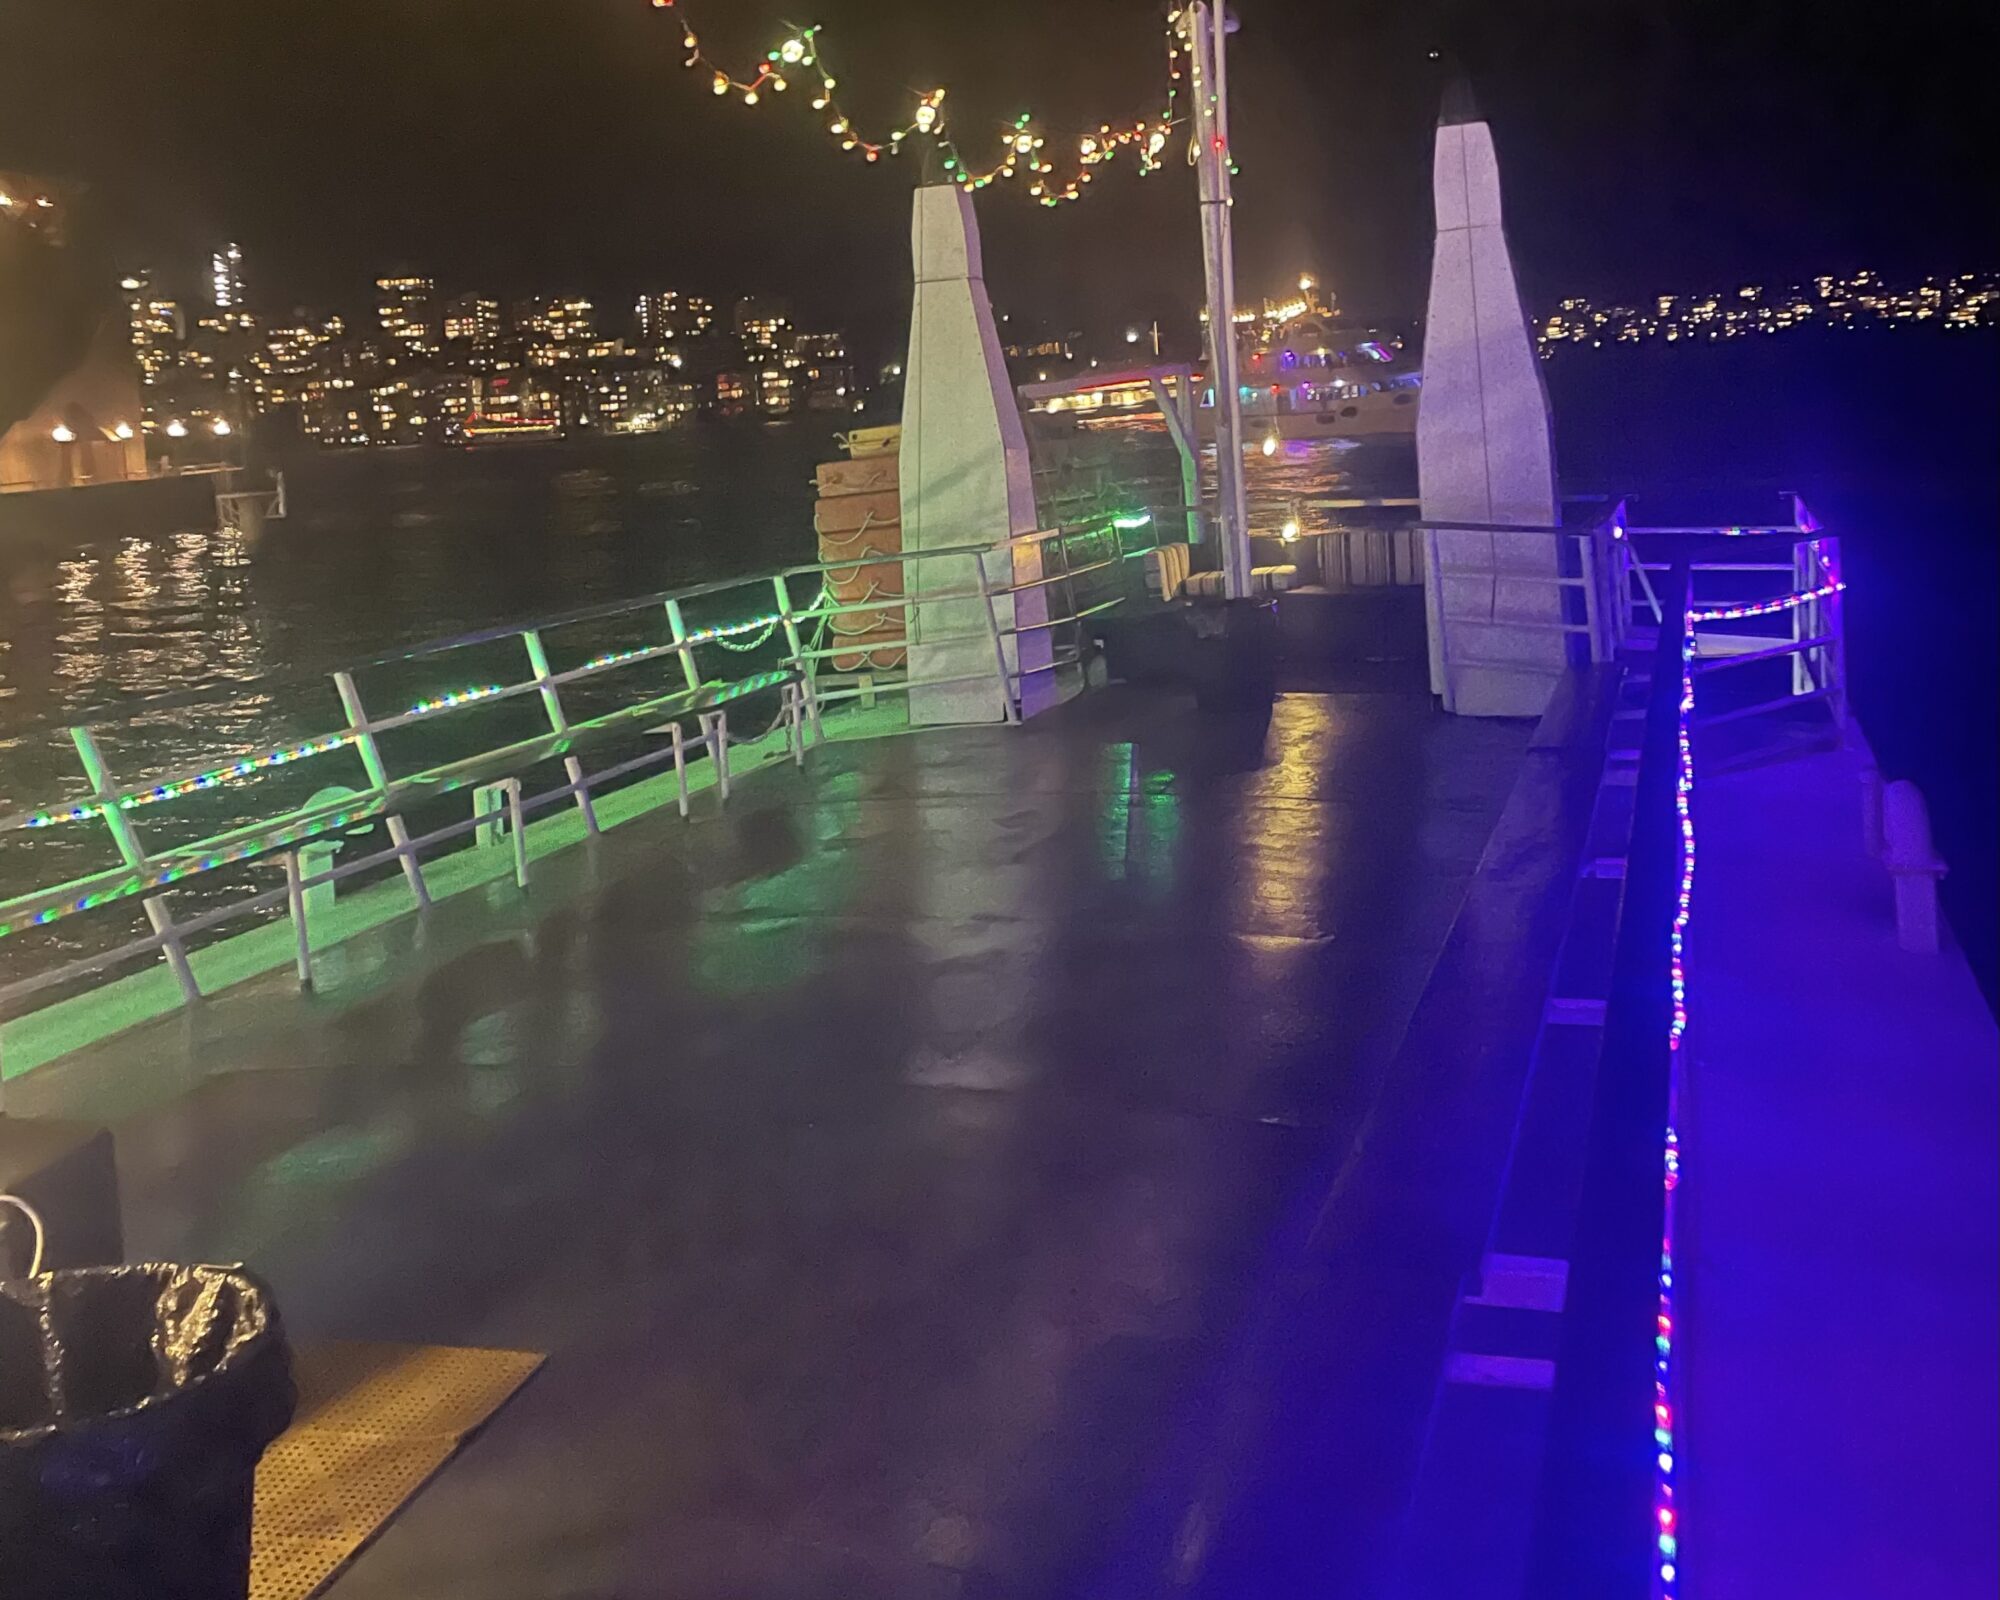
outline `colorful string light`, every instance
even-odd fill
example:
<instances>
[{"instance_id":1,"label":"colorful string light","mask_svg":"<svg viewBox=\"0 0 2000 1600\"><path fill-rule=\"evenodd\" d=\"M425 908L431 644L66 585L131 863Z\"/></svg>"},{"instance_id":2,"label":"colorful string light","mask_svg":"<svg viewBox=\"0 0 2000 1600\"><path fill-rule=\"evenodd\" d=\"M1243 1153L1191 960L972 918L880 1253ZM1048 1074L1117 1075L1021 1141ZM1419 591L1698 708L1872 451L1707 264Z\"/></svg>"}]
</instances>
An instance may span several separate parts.
<instances>
[{"instance_id":1,"label":"colorful string light","mask_svg":"<svg viewBox=\"0 0 2000 1600\"><path fill-rule=\"evenodd\" d=\"M497 696L505 692L501 685L489 685L449 693L417 702L410 706L406 716L421 716L458 707Z\"/></svg>"},{"instance_id":2,"label":"colorful string light","mask_svg":"<svg viewBox=\"0 0 2000 1600\"><path fill-rule=\"evenodd\" d=\"M202 773L122 795L115 802L118 809L128 811L218 787L237 778L342 748L352 742L353 735L342 734L245 758ZM80 803L27 816L14 826L32 829L93 819L99 815L104 803Z\"/></svg>"},{"instance_id":3,"label":"colorful string light","mask_svg":"<svg viewBox=\"0 0 2000 1600\"><path fill-rule=\"evenodd\" d=\"M1682 1053L1689 1022L1687 951L1696 873L1696 836L1693 801L1695 775L1692 745L1697 629L1700 624L1773 615L1833 597L1846 589L1845 581L1835 578L1822 585L1769 600L1697 610L1690 605L1684 613L1676 738L1677 760L1675 800L1681 862L1670 939L1669 974L1672 1006L1668 1040L1670 1055L1667 1115L1662 1155L1663 1219L1656 1314L1654 1431L1655 1457L1653 1592L1657 1600L1674 1600L1680 1589L1679 1527L1675 1483L1678 1455L1675 1427L1675 1224L1680 1173L1680 1147L1677 1129Z\"/></svg>"},{"instance_id":4,"label":"colorful string light","mask_svg":"<svg viewBox=\"0 0 2000 1600\"><path fill-rule=\"evenodd\" d=\"M1056 180L1054 164L1044 155L1050 140L1026 111L1002 128L998 157L982 168L970 163L951 133L945 111L946 88L933 88L917 94L909 122L875 139L863 134L837 99L838 80L825 63L818 24L787 34L749 73L732 70L706 53L684 0L650 0L654 9L673 12L682 29L685 67L707 73L713 95L755 107L768 95L788 93L795 79L814 83L810 108L826 117L826 129L842 150L859 154L869 164L900 154L908 142L921 136L933 140L948 180L970 193L1027 174L1029 195L1046 208L1079 199L1095 176L1091 169L1110 162L1123 150L1134 149L1142 177L1164 167L1167 144L1181 120L1177 98L1183 77L1180 10L1171 10L1167 18L1167 82L1161 115L1125 123L1102 122L1075 140L1077 169L1068 179Z\"/></svg>"},{"instance_id":5,"label":"colorful string light","mask_svg":"<svg viewBox=\"0 0 2000 1600\"><path fill-rule=\"evenodd\" d=\"M1807 591L1791 594L1772 600L1727 607L1712 608L1690 614L1690 627L1694 624L1766 616L1832 597L1843 592L1846 587L1845 581L1836 580Z\"/></svg>"},{"instance_id":6,"label":"colorful string light","mask_svg":"<svg viewBox=\"0 0 2000 1600\"><path fill-rule=\"evenodd\" d=\"M745 654L766 645L783 619L781 614L771 614L735 624L688 633L680 642L603 653L584 663L580 671L588 673L677 652L698 644L715 643ZM747 634L757 635L746 642L735 642ZM816 599L808 609L816 608L820 602Z\"/></svg>"},{"instance_id":7,"label":"colorful string light","mask_svg":"<svg viewBox=\"0 0 2000 1600\"><path fill-rule=\"evenodd\" d=\"M24 928L43 926L108 903L150 890L168 887L188 877L251 858L277 848L345 827L358 818L358 812L342 812L306 825L250 840L224 851L189 859L171 867L150 872L112 888L82 896L73 901L47 907L19 924L0 924L0 939Z\"/></svg>"}]
</instances>

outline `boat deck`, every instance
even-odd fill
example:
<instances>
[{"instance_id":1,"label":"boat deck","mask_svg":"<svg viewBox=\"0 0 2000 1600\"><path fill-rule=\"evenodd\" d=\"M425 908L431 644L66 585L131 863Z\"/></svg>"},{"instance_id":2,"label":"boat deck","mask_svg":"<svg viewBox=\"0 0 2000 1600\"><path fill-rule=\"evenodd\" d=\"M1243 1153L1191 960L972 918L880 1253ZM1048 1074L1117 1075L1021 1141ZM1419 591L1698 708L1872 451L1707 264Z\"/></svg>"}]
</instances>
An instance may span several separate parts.
<instances>
[{"instance_id":1,"label":"boat deck","mask_svg":"<svg viewBox=\"0 0 2000 1600\"><path fill-rule=\"evenodd\" d=\"M1268 726L1199 718L1183 697L1113 688L1017 730L967 728L828 745L680 818L658 812L538 864L529 897L495 884L327 951L312 996L275 974L16 1081L11 1110L114 1119L130 1255L247 1261L273 1283L294 1334L545 1350L547 1368L334 1585L333 1600L576 1600L820 1596L1033 1600L1083 1593L1134 1526L1165 1462L1188 1466L1186 1413L1271 1287L1274 1237L1288 1216L1367 1211L1398 1171L1352 1156L1525 757L1528 727L1444 718L1417 692L1281 694ZM1320 1288L1381 1345L1423 1346L1441 1315L1386 1241ZM1347 1484L1411 1470L1435 1370L1408 1388L1408 1450L1343 1463ZM1403 1485L1384 1480L1351 1506L1399 1507ZM1412 1128L1427 1114L1417 1090L1390 1098Z\"/></svg>"},{"instance_id":2,"label":"boat deck","mask_svg":"<svg viewBox=\"0 0 2000 1600\"><path fill-rule=\"evenodd\" d=\"M1913 954L1897 948L1889 876L1862 845L1862 755L1848 748L1711 776L1696 791L1701 848L1691 1001L1698 1033L1685 1095L1683 1288L1685 1457L1683 1517L1692 1597L1737 1600L1791 1593L1846 1600L1905 1594L1945 1600L1992 1596L2000 1582L1993 1513L2000 1490L2000 1391L1993 1358L2000 1336L1994 1286L2000 1275L2000 1181L1995 1152L2000 1034L1961 953Z\"/></svg>"}]
</instances>

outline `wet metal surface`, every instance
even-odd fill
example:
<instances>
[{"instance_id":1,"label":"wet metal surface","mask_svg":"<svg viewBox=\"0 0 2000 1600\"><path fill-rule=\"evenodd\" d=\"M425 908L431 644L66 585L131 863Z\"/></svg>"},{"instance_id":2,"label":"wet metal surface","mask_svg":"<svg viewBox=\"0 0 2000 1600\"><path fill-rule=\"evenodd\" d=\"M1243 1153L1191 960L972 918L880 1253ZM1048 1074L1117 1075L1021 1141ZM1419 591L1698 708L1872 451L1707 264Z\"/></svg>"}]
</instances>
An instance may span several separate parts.
<instances>
[{"instance_id":1,"label":"wet metal surface","mask_svg":"<svg viewBox=\"0 0 2000 1600\"><path fill-rule=\"evenodd\" d=\"M1110 690L1018 731L969 729L817 749L805 771L759 775L724 810L646 819L538 867L530 905L498 885L330 953L316 998L269 981L20 1081L15 1106L116 1116L129 1247L134 1253L247 1259L270 1280L298 1334L547 1350L546 1371L335 1586L335 1600L729 1600L733 1597L1055 1597L1075 1594L1175 1440L1176 1401L1202 1384L1257 1295L1277 1220L1340 1164L1378 1090L1518 769L1527 728L1443 719L1418 694L1283 695L1267 728L1200 719L1183 699Z\"/></svg>"}]
</instances>

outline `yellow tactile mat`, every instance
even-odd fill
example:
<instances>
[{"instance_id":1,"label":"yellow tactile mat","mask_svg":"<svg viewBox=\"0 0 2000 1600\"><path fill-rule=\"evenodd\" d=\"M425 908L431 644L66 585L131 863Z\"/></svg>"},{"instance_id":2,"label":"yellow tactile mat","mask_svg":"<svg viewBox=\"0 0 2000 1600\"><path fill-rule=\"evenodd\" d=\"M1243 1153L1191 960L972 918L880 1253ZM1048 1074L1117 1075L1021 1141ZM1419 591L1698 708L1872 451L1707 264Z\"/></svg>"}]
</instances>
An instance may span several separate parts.
<instances>
[{"instance_id":1,"label":"yellow tactile mat","mask_svg":"<svg viewBox=\"0 0 2000 1600\"><path fill-rule=\"evenodd\" d=\"M300 1399L296 1419L265 1456L257 1474L250 1600L306 1600L319 1593L542 1363L543 1356L521 1352L373 1343L340 1343L296 1348L293 1358Z\"/></svg>"}]
</instances>

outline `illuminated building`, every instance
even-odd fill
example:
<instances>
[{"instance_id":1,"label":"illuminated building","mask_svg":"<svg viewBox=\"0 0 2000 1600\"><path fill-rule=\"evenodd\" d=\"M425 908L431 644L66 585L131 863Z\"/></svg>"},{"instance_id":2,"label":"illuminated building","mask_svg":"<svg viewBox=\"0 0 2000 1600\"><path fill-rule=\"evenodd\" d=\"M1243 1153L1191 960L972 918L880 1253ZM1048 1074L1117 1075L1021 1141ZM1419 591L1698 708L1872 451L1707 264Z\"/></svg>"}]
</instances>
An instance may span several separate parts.
<instances>
[{"instance_id":1,"label":"illuminated building","mask_svg":"<svg viewBox=\"0 0 2000 1600\"><path fill-rule=\"evenodd\" d=\"M1658 338L1669 343L1722 341L1754 334L1770 335L1805 326L1854 329L1862 325L1937 322L1948 329L1964 330L2000 321L2000 275L1967 273L1947 279L1930 278L1911 288L1890 288L1871 270L1844 277L1823 273L1805 284L1789 286L1739 285L1731 294L1655 295L1645 311L1619 305L1598 306L1582 298L1565 299L1537 332L1544 357L1563 344L1637 344Z\"/></svg>"},{"instance_id":2,"label":"illuminated building","mask_svg":"<svg viewBox=\"0 0 2000 1600\"><path fill-rule=\"evenodd\" d=\"M587 382L583 421L605 432L631 434L656 432L685 420L696 410L694 386L679 382L669 367L643 366L599 373Z\"/></svg>"},{"instance_id":3,"label":"illuminated building","mask_svg":"<svg viewBox=\"0 0 2000 1600\"><path fill-rule=\"evenodd\" d=\"M212 305L220 311L239 311L245 307L246 297L243 273L243 256L239 244L231 242L211 256L209 284Z\"/></svg>"},{"instance_id":4,"label":"illuminated building","mask_svg":"<svg viewBox=\"0 0 2000 1600\"><path fill-rule=\"evenodd\" d=\"M377 310L380 326L394 348L413 356L428 356L436 353L439 347L436 335L437 315L436 287L434 281L426 277L396 276L377 279Z\"/></svg>"},{"instance_id":5,"label":"illuminated building","mask_svg":"<svg viewBox=\"0 0 2000 1600\"><path fill-rule=\"evenodd\" d=\"M786 309L781 302L762 297L746 296L736 301L733 319L735 330L748 352L782 354L790 347L791 325Z\"/></svg>"},{"instance_id":6,"label":"illuminated building","mask_svg":"<svg viewBox=\"0 0 2000 1600\"><path fill-rule=\"evenodd\" d=\"M186 338L186 321L179 301L153 295L150 272L142 272L126 276L120 283L126 297L129 335L142 386L152 386L177 364Z\"/></svg>"},{"instance_id":7,"label":"illuminated building","mask_svg":"<svg viewBox=\"0 0 2000 1600\"><path fill-rule=\"evenodd\" d=\"M532 365L549 366L581 361L595 340L594 307L589 299L571 296L535 297L517 304L514 316L515 327L526 343L528 359Z\"/></svg>"},{"instance_id":8,"label":"illuminated building","mask_svg":"<svg viewBox=\"0 0 2000 1600\"><path fill-rule=\"evenodd\" d=\"M316 316L301 315L266 329L262 348L253 354L250 385L256 411L263 415L296 412L304 432L304 412L312 390L311 378L323 371L333 346L345 333L345 321L337 315Z\"/></svg>"},{"instance_id":9,"label":"illuminated building","mask_svg":"<svg viewBox=\"0 0 2000 1600\"><path fill-rule=\"evenodd\" d=\"M445 344L483 349L497 342L502 332L501 306L497 300L471 293L456 297L445 305L442 320L442 337Z\"/></svg>"},{"instance_id":10,"label":"illuminated building","mask_svg":"<svg viewBox=\"0 0 2000 1600\"><path fill-rule=\"evenodd\" d=\"M836 332L796 334L786 360L803 392L804 404L809 410L838 411L855 409L855 382L852 369L848 363L844 336Z\"/></svg>"},{"instance_id":11,"label":"illuminated building","mask_svg":"<svg viewBox=\"0 0 2000 1600\"><path fill-rule=\"evenodd\" d=\"M789 415L795 407L795 381L792 373L780 364L761 368L757 373L756 388L758 409L762 414L773 417Z\"/></svg>"},{"instance_id":12,"label":"illuminated building","mask_svg":"<svg viewBox=\"0 0 2000 1600\"><path fill-rule=\"evenodd\" d=\"M713 302L700 297L669 290L641 294L635 305L641 344L656 347L677 339L697 337L709 331L714 324L715 308Z\"/></svg>"},{"instance_id":13,"label":"illuminated building","mask_svg":"<svg viewBox=\"0 0 2000 1600\"><path fill-rule=\"evenodd\" d=\"M847 356L844 335L836 332L820 333L800 332L793 337L790 353L801 365L810 368L844 361Z\"/></svg>"},{"instance_id":14,"label":"illuminated building","mask_svg":"<svg viewBox=\"0 0 2000 1600\"><path fill-rule=\"evenodd\" d=\"M467 440L558 437L564 432L559 397L554 388L530 375L504 374L481 375L472 377L472 409L457 426L457 435Z\"/></svg>"}]
</instances>

